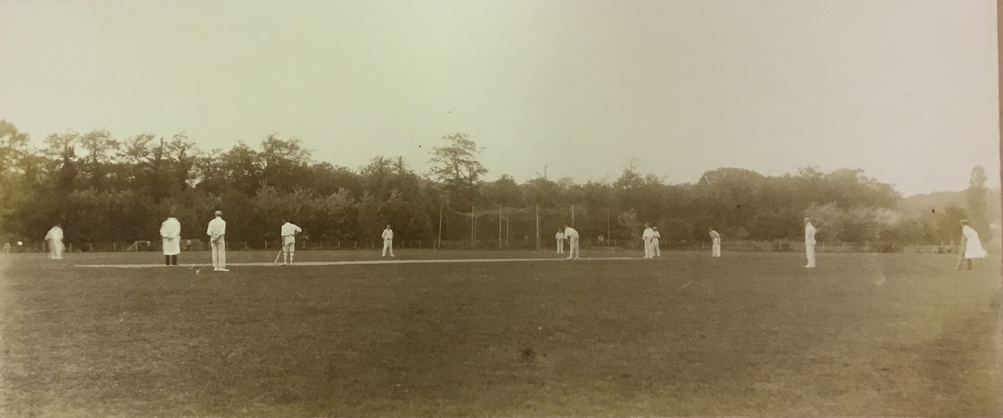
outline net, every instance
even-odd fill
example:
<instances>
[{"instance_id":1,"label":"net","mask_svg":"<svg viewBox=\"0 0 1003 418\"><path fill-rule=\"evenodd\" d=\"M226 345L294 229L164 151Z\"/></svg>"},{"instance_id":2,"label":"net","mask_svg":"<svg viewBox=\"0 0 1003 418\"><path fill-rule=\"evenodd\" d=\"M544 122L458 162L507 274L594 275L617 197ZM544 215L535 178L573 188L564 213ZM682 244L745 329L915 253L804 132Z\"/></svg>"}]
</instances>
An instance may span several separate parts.
<instances>
[{"instance_id":1,"label":"net","mask_svg":"<svg viewBox=\"0 0 1003 418\"><path fill-rule=\"evenodd\" d=\"M444 205L441 210L441 227L437 237L439 247L462 249L552 249L557 247L556 233L563 230L565 225L574 227L579 233L581 246L604 246L612 243L607 237L610 225L607 212L593 213L580 206L571 206L560 208L543 208L535 206L518 208L512 207L476 208L468 212L462 212Z\"/></svg>"}]
</instances>

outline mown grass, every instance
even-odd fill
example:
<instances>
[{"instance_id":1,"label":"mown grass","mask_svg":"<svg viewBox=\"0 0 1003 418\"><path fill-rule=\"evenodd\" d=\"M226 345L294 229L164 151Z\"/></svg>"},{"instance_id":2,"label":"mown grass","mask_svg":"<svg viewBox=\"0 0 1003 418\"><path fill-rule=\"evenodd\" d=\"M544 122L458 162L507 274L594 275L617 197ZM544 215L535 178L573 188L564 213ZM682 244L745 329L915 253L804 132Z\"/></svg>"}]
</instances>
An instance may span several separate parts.
<instances>
[{"instance_id":1,"label":"mown grass","mask_svg":"<svg viewBox=\"0 0 1003 418\"><path fill-rule=\"evenodd\" d=\"M914 255L823 254L817 270L805 270L799 254L732 253L714 261L702 253L677 252L656 260L633 260L345 266L235 267L225 275L198 268L100 269L73 267L75 263L156 263L162 259L153 253L71 255L61 263L26 254L0 258L1 416L367 416L734 415L997 416L1001 415L1000 262L996 256L971 271L953 271L950 256ZM547 253L398 251L398 258L552 257ZM301 252L296 260L371 259L380 256L369 252ZM273 261L274 252L230 253L230 262ZM183 254L182 262L204 262L209 253Z\"/></svg>"}]
</instances>

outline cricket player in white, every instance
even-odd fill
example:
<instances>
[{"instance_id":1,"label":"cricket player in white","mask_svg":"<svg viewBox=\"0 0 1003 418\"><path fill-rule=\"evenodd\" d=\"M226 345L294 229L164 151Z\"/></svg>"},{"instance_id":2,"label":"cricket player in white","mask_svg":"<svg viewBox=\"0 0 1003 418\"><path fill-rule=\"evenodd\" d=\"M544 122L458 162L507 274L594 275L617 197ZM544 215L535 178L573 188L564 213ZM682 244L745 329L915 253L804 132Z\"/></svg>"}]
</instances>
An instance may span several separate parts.
<instances>
[{"instance_id":1,"label":"cricket player in white","mask_svg":"<svg viewBox=\"0 0 1003 418\"><path fill-rule=\"evenodd\" d=\"M804 268L816 268L815 247L816 242L815 237L817 230L811 223L810 218L804 218L805 228L805 247L808 264Z\"/></svg>"},{"instance_id":2,"label":"cricket player in white","mask_svg":"<svg viewBox=\"0 0 1003 418\"><path fill-rule=\"evenodd\" d=\"M982 246L978 233L974 228L970 227L967 220L962 220L962 237L960 245L961 249L958 264L954 269L960 269L963 263L967 260L967 269L972 270L972 258L985 258L988 254Z\"/></svg>"},{"instance_id":3,"label":"cricket player in white","mask_svg":"<svg viewBox=\"0 0 1003 418\"><path fill-rule=\"evenodd\" d=\"M296 225L283 219L284 223L281 228L280 232L282 240L282 250L284 258L283 266L290 265L293 263L295 247L295 238L296 234L301 233L302 229Z\"/></svg>"},{"instance_id":4,"label":"cricket player in white","mask_svg":"<svg viewBox=\"0 0 1003 418\"><path fill-rule=\"evenodd\" d=\"M719 258L721 255L721 247L720 234L712 228L708 228L710 237L712 238L712 258Z\"/></svg>"},{"instance_id":5,"label":"cricket player in white","mask_svg":"<svg viewBox=\"0 0 1003 418\"><path fill-rule=\"evenodd\" d=\"M558 231L555 236L556 240L557 250L557 254L564 254L564 234L562 230L558 230Z\"/></svg>"},{"instance_id":6,"label":"cricket player in white","mask_svg":"<svg viewBox=\"0 0 1003 418\"><path fill-rule=\"evenodd\" d=\"M652 250L654 253L653 255L656 257L660 257L660 247L659 243L660 233L657 229L657 227L652 227L653 235L652 233L651 244Z\"/></svg>"},{"instance_id":7,"label":"cricket player in white","mask_svg":"<svg viewBox=\"0 0 1003 418\"><path fill-rule=\"evenodd\" d=\"M44 239L47 243L49 252L49 258L58 260L62 258L62 254L64 249L63 242L64 235L59 223L48 231Z\"/></svg>"},{"instance_id":8,"label":"cricket player in white","mask_svg":"<svg viewBox=\"0 0 1003 418\"><path fill-rule=\"evenodd\" d=\"M162 237L163 251L166 265L178 265L178 256L181 250L181 244L180 240L181 234L181 224L175 217L170 217L162 223L160 231Z\"/></svg>"},{"instance_id":9,"label":"cricket player in white","mask_svg":"<svg viewBox=\"0 0 1003 418\"><path fill-rule=\"evenodd\" d=\"M207 230L207 235L209 235L211 248L214 271L227 272L226 265L225 231L226 227L226 222L221 218L222 212L216 210L214 219L209 222Z\"/></svg>"},{"instance_id":10,"label":"cricket player in white","mask_svg":"<svg viewBox=\"0 0 1003 418\"><path fill-rule=\"evenodd\" d=\"M388 224L382 234L382 238L384 242L382 257L386 257L388 250L391 257L395 257L392 246L393 238L393 232L390 225Z\"/></svg>"},{"instance_id":11,"label":"cricket player in white","mask_svg":"<svg viewBox=\"0 0 1003 418\"><path fill-rule=\"evenodd\" d=\"M579 233L575 229L568 226L565 226L564 234L565 238L569 240L570 246L570 253L568 259L576 259L580 257L579 244Z\"/></svg>"},{"instance_id":12,"label":"cricket player in white","mask_svg":"<svg viewBox=\"0 0 1003 418\"><path fill-rule=\"evenodd\" d=\"M654 232L650 226L646 222L645 228L642 234L642 238L644 246L644 258L652 258L653 252L651 246L651 240L654 235Z\"/></svg>"}]
</instances>

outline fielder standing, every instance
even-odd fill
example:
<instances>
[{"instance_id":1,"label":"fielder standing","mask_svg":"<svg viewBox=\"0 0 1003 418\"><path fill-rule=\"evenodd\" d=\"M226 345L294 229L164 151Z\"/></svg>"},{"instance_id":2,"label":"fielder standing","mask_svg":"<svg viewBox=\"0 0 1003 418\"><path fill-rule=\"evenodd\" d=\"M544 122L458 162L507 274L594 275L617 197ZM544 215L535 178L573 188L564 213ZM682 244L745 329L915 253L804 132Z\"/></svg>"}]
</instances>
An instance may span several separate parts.
<instances>
[{"instance_id":1,"label":"fielder standing","mask_svg":"<svg viewBox=\"0 0 1003 418\"><path fill-rule=\"evenodd\" d=\"M284 224L282 225L280 233L282 241L282 251L284 258L283 266L292 265L294 257L295 245L295 236L303 231L301 228L285 219L283 219Z\"/></svg>"},{"instance_id":2,"label":"fielder standing","mask_svg":"<svg viewBox=\"0 0 1003 418\"><path fill-rule=\"evenodd\" d=\"M815 247L816 242L815 237L817 230L812 224L810 218L804 218L805 228L805 247L807 259L807 264L804 268L816 268Z\"/></svg>"},{"instance_id":3,"label":"fielder standing","mask_svg":"<svg viewBox=\"0 0 1003 418\"><path fill-rule=\"evenodd\" d=\"M226 260L225 235L226 223L222 218L222 211L216 211L214 219L209 222L207 230L207 234L210 238L210 242L214 271L225 272L229 271L226 267Z\"/></svg>"},{"instance_id":4,"label":"fielder standing","mask_svg":"<svg viewBox=\"0 0 1003 418\"><path fill-rule=\"evenodd\" d=\"M565 226L564 234L565 238L569 240L570 246L570 253L568 259L577 259L580 257L579 244L579 234L573 227Z\"/></svg>"},{"instance_id":5,"label":"fielder standing","mask_svg":"<svg viewBox=\"0 0 1003 418\"><path fill-rule=\"evenodd\" d=\"M653 230L651 241L650 240L653 253L654 257L660 257L660 245L659 243L660 233L657 229L657 227L652 227L652 232Z\"/></svg>"},{"instance_id":6,"label":"fielder standing","mask_svg":"<svg viewBox=\"0 0 1003 418\"><path fill-rule=\"evenodd\" d=\"M717 231L712 228L708 228L709 234L712 239L712 258L719 258L721 255L721 246L720 235Z\"/></svg>"},{"instance_id":7,"label":"fielder standing","mask_svg":"<svg viewBox=\"0 0 1003 418\"><path fill-rule=\"evenodd\" d=\"M181 244L180 240L181 234L181 224L175 217L168 217L162 224L160 231L162 238L162 243L163 253L165 257L165 264L169 266L171 265L178 266L178 256L181 251Z\"/></svg>"},{"instance_id":8,"label":"fielder standing","mask_svg":"<svg viewBox=\"0 0 1003 418\"><path fill-rule=\"evenodd\" d=\"M651 241L654 235L654 230L648 225L650 224L645 223L645 228L642 234L642 238L644 247L644 258L653 258L653 252L651 246Z\"/></svg>"},{"instance_id":9,"label":"fielder standing","mask_svg":"<svg viewBox=\"0 0 1003 418\"><path fill-rule=\"evenodd\" d=\"M64 249L63 242L64 235L62 229L59 224L57 224L48 231L44 239L47 243L49 252L49 258L52 259L58 260L62 259L62 254Z\"/></svg>"},{"instance_id":10,"label":"fielder standing","mask_svg":"<svg viewBox=\"0 0 1003 418\"><path fill-rule=\"evenodd\" d=\"M393 232L390 224L388 224L382 234L382 238L384 242L382 257L386 257L388 250L391 257L396 257L393 253Z\"/></svg>"},{"instance_id":11,"label":"fielder standing","mask_svg":"<svg viewBox=\"0 0 1003 418\"><path fill-rule=\"evenodd\" d=\"M958 264L954 269L961 269L963 262L967 261L967 269L972 270L972 258L985 258L988 254L982 246L978 233L974 228L970 227L967 220L961 220L962 230L962 239L960 245L961 250Z\"/></svg>"},{"instance_id":12,"label":"fielder standing","mask_svg":"<svg viewBox=\"0 0 1003 418\"><path fill-rule=\"evenodd\" d=\"M557 254L564 254L564 241L565 237L563 231L559 229L555 236L556 240L557 250Z\"/></svg>"}]
</instances>

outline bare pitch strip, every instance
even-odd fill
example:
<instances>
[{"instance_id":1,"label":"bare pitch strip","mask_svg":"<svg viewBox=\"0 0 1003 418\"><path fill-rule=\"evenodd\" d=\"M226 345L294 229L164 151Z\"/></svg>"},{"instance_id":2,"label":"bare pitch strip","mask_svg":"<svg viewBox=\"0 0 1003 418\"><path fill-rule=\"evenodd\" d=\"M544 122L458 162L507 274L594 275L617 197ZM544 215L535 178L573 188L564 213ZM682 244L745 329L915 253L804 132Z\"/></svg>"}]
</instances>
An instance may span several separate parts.
<instances>
[{"instance_id":1,"label":"bare pitch strip","mask_svg":"<svg viewBox=\"0 0 1003 418\"><path fill-rule=\"evenodd\" d=\"M345 261L307 261L297 262L292 266L329 266L352 265L378 265L401 264L425 264L448 263L476 263L499 262L522 262L545 261L596 261L627 260L638 259L635 257L600 257L596 258L582 258L574 260L570 260L563 258L540 258L518 259L448 259L426 260L367 260ZM83 264L75 267L102 268L170 268L187 267L191 268L198 267L202 268L213 266L209 264L185 264L178 266L169 266L162 264ZM275 264L267 262L254 262L250 263L227 263L227 267L279 267Z\"/></svg>"}]
</instances>

